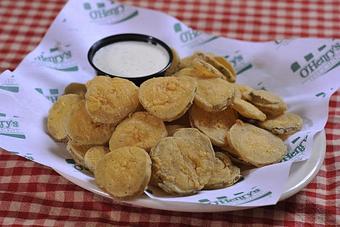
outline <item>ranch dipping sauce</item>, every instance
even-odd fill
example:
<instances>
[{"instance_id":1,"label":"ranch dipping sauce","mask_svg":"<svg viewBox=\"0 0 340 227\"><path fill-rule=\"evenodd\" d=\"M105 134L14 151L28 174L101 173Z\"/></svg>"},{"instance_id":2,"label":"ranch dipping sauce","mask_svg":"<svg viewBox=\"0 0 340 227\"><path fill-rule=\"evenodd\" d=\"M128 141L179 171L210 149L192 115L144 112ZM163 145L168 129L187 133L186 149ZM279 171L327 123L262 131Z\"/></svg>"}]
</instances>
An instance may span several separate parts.
<instances>
[{"instance_id":1,"label":"ranch dipping sauce","mask_svg":"<svg viewBox=\"0 0 340 227\"><path fill-rule=\"evenodd\" d=\"M99 49L95 54L93 58L93 64L99 69L104 72L114 75L122 77L131 78L140 77L153 74L158 72L165 68L169 62L169 55L165 48L159 45L154 45L150 43L138 41L121 41L110 44Z\"/></svg>"}]
</instances>

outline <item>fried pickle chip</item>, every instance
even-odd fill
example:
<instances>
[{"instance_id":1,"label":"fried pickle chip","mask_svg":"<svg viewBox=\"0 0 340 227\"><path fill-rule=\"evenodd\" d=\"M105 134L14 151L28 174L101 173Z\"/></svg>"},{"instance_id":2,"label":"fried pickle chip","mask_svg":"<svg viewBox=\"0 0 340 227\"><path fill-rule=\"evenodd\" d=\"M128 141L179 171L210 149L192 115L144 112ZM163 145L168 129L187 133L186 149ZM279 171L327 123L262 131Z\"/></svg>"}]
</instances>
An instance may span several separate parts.
<instances>
[{"instance_id":1,"label":"fried pickle chip","mask_svg":"<svg viewBox=\"0 0 340 227\"><path fill-rule=\"evenodd\" d=\"M87 151L84 156L84 163L85 167L89 169L93 174L94 172L97 164L104 156L104 155L108 153L109 152L109 148L102 146L94 146L87 150Z\"/></svg>"},{"instance_id":2,"label":"fried pickle chip","mask_svg":"<svg viewBox=\"0 0 340 227\"><path fill-rule=\"evenodd\" d=\"M74 94L69 94L61 96L60 96L56 102L53 105L49 112L47 120L47 129L50 136L57 141L65 141L67 138L66 125L70 116L72 110L77 103L81 102L82 99L81 96Z\"/></svg>"},{"instance_id":3,"label":"fried pickle chip","mask_svg":"<svg viewBox=\"0 0 340 227\"><path fill-rule=\"evenodd\" d=\"M149 155L144 149L137 147L123 147L115 150L104 155L104 157L97 163L94 174L97 185L112 196L118 198L130 198L139 195L143 193L150 180L151 174L151 161Z\"/></svg>"},{"instance_id":4,"label":"fried pickle chip","mask_svg":"<svg viewBox=\"0 0 340 227\"><path fill-rule=\"evenodd\" d=\"M136 112L127 118L117 125L115 130L112 135L109 144L110 150L112 151L120 147L129 146L136 146L144 149L148 151L157 144L160 139L167 136L167 131L163 122L163 121L147 112Z\"/></svg>"},{"instance_id":5,"label":"fried pickle chip","mask_svg":"<svg viewBox=\"0 0 340 227\"><path fill-rule=\"evenodd\" d=\"M171 48L172 54L173 54L173 58L171 66L166 70L165 75L165 76L169 76L175 73L179 70L180 62L180 58L177 52L174 48Z\"/></svg>"},{"instance_id":6,"label":"fried pickle chip","mask_svg":"<svg viewBox=\"0 0 340 227\"><path fill-rule=\"evenodd\" d=\"M232 163L229 157L225 154L221 152L215 152L215 157L214 168L213 173L209 181L204 187L204 189L218 189L230 186L237 182L240 178L241 176L240 172L240 168L239 168Z\"/></svg>"},{"instance_id":7,"label":"fried pickle chip","mask_svg":"<svg viewBox=\"0 0 340 227\"><path fill-rule=\"evenodd\" d=\"M235 85L240 92L241 96L240 98L244 99L242 100L250 101L251 99L250 94L254 89L249 86L241 84L239 84L235 83Z\"/></svg>"},{"instance_id":8,"label":"fried pickle chip","mask_svg":"<svg viewBox=\"0 0 340 227\"><path fill-rule=\"evenodd\" d=\"M193 105L191 109L189 114L190 118L191 126L197 128L202 132L209 137L212 143L217 146L225 146L225 138L227 133L231 126L235 123L238 118L237 113L233 109L229 108L219 112L207 112L200 108L195 105Z\"/></svg>"},{"instance_id":9,"label":"fried pickle chip","mask_svg":"<svg viewBox=\"0 0 340 227\"><path fill-rule=\"evenodd\" d=\"M74 160L78 165L85 166L84 158L87 151L94 145L80 145L73 142L71 141L73 140L69 140L66 147L67 150Z\"/></svg>"},{"instance_id":10,"label":"fried pickle chip","mask_svg":"<svg viewBox=\"0 0 340 227\"><path fill-rule=\"evenodd\" d=\"M116 78L112 78L104 76L98 76L86 83L87 91L85 96L86 104L86 108L91 118L95 122L109 124L116 124L137 109L139 103L138 98L138 88L135 84L128 80L115 77Z\"/></svg>"},{"instance_id":11,"label":"fried pickle chip","mask_svg":"<svg viewBox=\"0 0 340 227\"><path fill-rule=\"evenodd\" d=\"M201 52L197 52L192 55L183 59L182 59L180 67L182 68L191 67L196 68L198 72L197 73L200 74L199 72L205 72L207 71L211 73L208 77L204 76L198 76L201 77L208 78L217 77L221 78L233 83L236 79L236 73L232 66L227 60L222 57L219 58L219 57L212 54L208 54Z\"/></svg>"},{"instance_id":12,"label":"fried pickle chip","mask_svg":"<svg viewBox=\"0 0 340 227\"><path fill-rule=\"evenodd\" d=\"M150 154L152 161L152 171L154 182L165 191L171 194L184 195L192 194L203 188L209 181L214 167L214 160L215 156L212 146L208 137L201 133L197 129L187 128L185 129L180 129L174 133L174 137L170 137L162 138L158 144L152 149Z\"/></svg>"},{"instance_id":13,"label":"fried pickle chip","mask_svg":"<svg viewBox=\"0 0 340 227\"><path fill-rule=\"evenodd\" d=\"M142 105L148 112L164 121L172 121L181 117L190 107L193 101L196 91L196 83L194 79L187 77L159 77L150 79L142 83L139 90L139 100Z\"/></svg>"},{"instance_id":14,"label":"fried pickle chip","mask_svg":"<svg viewBox=\"0 0 340 227\"><path fill-rule=\"evenodd\" d=\"M174 133L173 137L177 137L186 138L193 142L194 142L198 145L199 144L209 155L212 150L212 154L214 157L214 154L212 144L208 136L198 130L199 129L193 128L183 128L178 130Z\"/></svg>"},{"instance_id":15,"label":"fried pickle chip","mask_svg":"<svg viewBox=\"0 0 340 227\"><path fill-rule=\"evenodd\" d=\"M225 76L217 69L212 65L206 61L206 60L201 52L199 52L192 55L181 60L180 68L182 69L187 68L191 68L191 75L192 77L203 78L220 78L225 79Z\"/></svg>"},{"instance_id":16,"label":"fried pickle chip","mask_svg":"<svg viewBox=\"0 0 340 227\"><path fill-rule=\"evenodd\" d=\"M194 59L192 63L191 62L191 67L193 67L198 75L197 77L204 78L215 78L213 77L220 78L224 78L224 75L217 69L214 66L202 59Z\"/></svg>"},{"instance_id":17,"label":"fried pickle chip","mask_svg":"<svg viewBox=\"0 0 340 227\"><path fill-rule=\"evenodd\" d=\"M85 96L87 90L85 84L79 83L70 83L70 84L66 86L64 90L64 94L77 94L83 97Z\"/></svg>"},{"instance_id":18,"label":"fried pickle chip","mask_svg":"<svg viewBox=\"0 0 340 227\"><path fill-rule=\"evenodd\" d=\"M215 68L222 73L226 80L232 83L234 83L236 80L236 73L233 72L229 69L232 68L230 64L225 60L221 64L221 59L217 60L213 55L206 54L202 52L199 52L195 54L199 55L203 60L204 60Z\"/></svg>"},{"instance_id":19,"label":"fried pickle chip","mask_svg":"<svg viewBox=\"0 0 340 227\"><path fill-rule=\"evenodd\" d=\"M298 115L293 113L287 112L283 114L266 120L267 121L260 122L259 121L258 126L267 130L278 136L284 136L286 137L295 133L300 130L301 130L303 123L303 122L302 118Z\"/></svg>"},{"instance_id":20,"label":"fried pickle chip","mask_svg":"<svg viewBox=\"0 0 340 227\"><path fill-rule=\"evenodd\" d=\"M182 69L181 69L177 72L173 75L175 76L178 77L186 76L198 79L205 79L216 78L220 78L220 76L218 74L212 73L204 69L199 69L192 67L187 67Z\"/></svg>"},{"instance_id":21,"label":"fried pickle chip","mask_svg":"<svg viewBox=\"0 0 340 227\"><path fill-rule=\"evenodd\" d=\"M90 144L97 145L102 145L108 142L112 134L115 125L110 124L94 123L88 113L85 106L85 102L84 100L75 105L70 115L69 120L66 126L67 136L72 139L76 143L80 145L86 145Z\"/></svg>"},{"instance_id":22,"label":"fried pickle chip","mask_svg":"<svg viewBox=\"0 0 340 227\"><path fill-rule=\"evenodd\" d=\"M263 112L267 114L272 116L276 116L280 115L286 111L287 110L287 106L285 102L284 102L282 98L268 91L262 90L253 90L250 94L250 101Z\"/></svg>"},{"instance_id":23,"label":"fried pickle chip","mask_svg":"<svg viewBox=\"0 0 340 227\"><path fill-rule=\"evenodd\" d=\"M197 91L195 96L194 103L201 108L208 112L216 112L221 111L225 109L230 105L233 98L235 94L235 90L233 85L228 82L224 80L219 78L211 79L197 80L198 85L197 87Z\"/></svg>"},{"instance_id":24,"label":"fried pickle chip","mask_svg":"<svg viewBox=\"0 0 340 227\"><path fill-rule=\"evenodd\" d=\"M236 80L237 73L234 68L232 64L225 58L221 56L218 56L214 55L213 58L218 62L228 69L229 69L229 70L233 75L233 76L235 79Z\"/></svg>"},{"instance_id":25,"label":"fried pickle chip","mask_svg":"<svg viewBox=\"0 0 340 227\"><path fill-rule=\"evenodd\" d=\"M250 103L239 98L234 98L233 101L232 108L238 112L241 115L247 118L263 121L266 119L266 115L255 106Z\"/></svg>"},{"instance_id":26,"label":"fried pickle chip","mask_svg":"<svg viewBox=\"0 0 340 227\"><path fill-rule=\"evenodd\" d=\"M240 168L241 172L244 170L252 169L255 168L254 165L251 164L239 158L235 155L229 151L223 150L227 152L223 153L228 156L232 162L233 163L239 168Z\"/></svg>"},{"instance_id":27,"label":"fried pickle chip","mask_svg":"<svg viewBox=\"0 0 340 227\"><path fill-rule=\"evenodd\" d=\"M231 127L227 135L227 139L229 144L236 152L239 158L253 165L258 167L278 162L282 159L287 152L287 148L281 139L269 132L263 129L247 123L237 120L235 124Z\"/></svg>"}]
</instances>

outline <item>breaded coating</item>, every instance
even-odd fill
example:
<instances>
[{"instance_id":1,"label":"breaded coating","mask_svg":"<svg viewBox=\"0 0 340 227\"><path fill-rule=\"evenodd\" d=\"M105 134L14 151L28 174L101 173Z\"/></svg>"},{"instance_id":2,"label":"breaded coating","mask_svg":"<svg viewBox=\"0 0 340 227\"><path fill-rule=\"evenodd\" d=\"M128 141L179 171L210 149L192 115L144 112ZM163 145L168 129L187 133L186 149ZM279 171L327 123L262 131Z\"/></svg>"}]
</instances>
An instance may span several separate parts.
<instances>
[{"instance_id":1,"label":"breaded coating","mask_svg":"<svg viewBox=\"0 0 340 227\"><path fill-rule=\"evenodd\" d=\"M301 130L303 123L303 122L302 118L298 115L293 113L287 112L283 114L266 120L267 121L260 122L259 121L258 126L267 130L271 132L276 135L287 137L295 133L300 130Z\"/></svg>"},{"instance_id":2,"label":"breaded coating","mask_svg":"<svg viewBox=\"0 0 340 227\"><path fill-rule=\"evenodd\" d=\"M204 60L215 68L222 73L225 79L230 82L233 83L236 81L236 73L235 73L229 69L233 67L229 64L228 64L227 60L223 58L223 63L221 59L219 59L217 60L214 55L211 55L200 52L196 53L198 55Z\"/></svg>"},{"instance_id":3,"label":"breaded coating","mask_svg":"<svg viewBox=\"0 0 340 227\"><path fill-rule=\"evenodd\" d=\"M116 78L112 78L104 76L98 76L86 83L87 91L85 96L86 104L86 108L91 118L95 122L109 124L116 124L133 112L137 109L139 103L138 98L138 88L135 84L128 80L115 77Z\"/></svg>"},{"instance_id":4,"label":"breaded coating","mask_svg":"<svg viewBox=\"0 0 340 227\"><path fill-rule=\"evenodd\" d=\"M211 79L197 80L198 85L197 90L194 101L196 105L208 112L216 112L221 111L227 108L231 103L232 99L235 95L235 91L234 86L230 83L224 80L219 78Z\"/></svg>"},{"instance_id":5,"label":"breaded coating","mask_svg":"<svg viewBox=\"0 0 340 227\"><path fill-rule=\"evenodd\" d=\"M234 84L239 91L241 95L242 96L238 98L242 98L243 100L250 101L251 99L250 94L254 89L246 85L240 84L234 83L236 84Z\"/></svg>"},{"instance_id":6,"label":"breaded coating","mask_svg":"<svg viewBox=\"0 0 340 227\"><path fill-rule=\"evenodd\" d=\"M105 157L103 156L109 152L109 148L104 146L94 146L87 150L87 151L85 154L84 159L84 163L85 167L89 169L93 174L94 172L97 164L103 157Z\"/></svg>"},{"instance_id":7,"label":"breaded coating","mask_svg":"<svg viewBox=\"0 0 340 227\"><path fill-rule=\"evenodd\" d=\"M193 101L196 91L196 82L194 79L187 77L159 77L150 79L142 83L139 90L139 100L142 105L148 112L164 121L172 121L181 117L190 107Z\"/></svg>"},{"instance_id":8,"label":"breaded coating","mask_svg":"<svg viewBox=\"0 0 340 227\"><path fill-rule=\"evenodd\" d=\"M88 113L85 107L85 101L81 101L74 107L70 115L68 123L66 127L67 135L76 143L82 145L101 145L106 144L109 140L112 134L115 125L110 124L94 123Z\"/></svg>"},{"instance_id":9,"label":"breaded coating","mask_svg":"<svg viewBox=\"0 0 340 227\"><path fill-rule=\"evenodd\" d=\"M240 178L241 176L240 172L240 168L239 168L232 163L229 157L225 154L221 152L215 152L215 157L214 168L213 173L209 181L204 187L204 189L218 189L230 186L237 182Z\"/></svg>"},{"instance_id":10,"label":"breaded coating","mask_svg":"<svg viewBox=\"0 0 340 227\"><path fill-rule=\"evenodd\" d=\"M163 122L163 121L147 112L136 112L127 118L117 125L115 130L112 135L109 144L110 150L112 151L120 147L129 146L136 146L144 149L148 151L159 142L160 139L167 136L167 131Z\"/></svg>"},{"instance_id":11,"label":"breaded coating","mask_svg":"<svg viewBox=\"0 0 340 227\"><path fill-rule=\"evenodd\" d=\"M197 128L202 132L209 137L212 143L217 146L225 146L225 138L227 133L231 126L235 123L238 118L238 115L233 109L229 108L219 112L207 112L200 108L195 105L193 105L190 111L190 118L191 126Z\"/></svg>"},{"instance_id":12,"label":"breaded coating","mask_svg":"<svg viewBox=\"0 0 340 227\"><path fill-rule=\"evenodd\" d=\"M57 141L65 141L67 138L66 125L68 121L73 108L77 103L81 102L82 98L81 96L74 94L67 94L69 95L64 95L59 97L58 99L53 105L49 112L47 120L47 128L48 132L52 137L54 139Z\"/></svg>"},{"instance_id":13,"label":"breaded coating","mask_svg":"<svg viewBox=\"0 0 340 227\"><path fill-rule=\"evenodd\" d=\"M240 115L244 116L244 117L256 120L263 121L266 119L266 115L255 106L252 104L239 98L234 98L233 101L232 108L237 111Z\"/></svg>"},{"instance_id":14,"label":"breaded coating","mask_svg":"<svg viewBox=\"0 0 340 227\"><path fill-rule=\"evenodd\" d=\"M106 154L104 156L97 164L94 172L96 184L105 191L115 198L129 199L143 193L150 180L151 174L151 161L149 155L144 149L137 147L122 147Z\"/></svg>"},{"instance_id":15,"label":"breaded coating","mask_svg":"<svg viewBox=\"0 0 340 227\"><path fill-rule=\"evenodd\" d=\"M192 55L181 60L180 68L184 68L191 67L196 68L197 74L201 76L196 76L198 77L205 78L209 78L218 77L226 80L232 83L236 82L236 73L234 69L230 63L225 59L223 57L219 57L212 54L209 54L201 52L197 52ZM201 73L205 71L205 74Z\"/></svg>"},{"instance_id":16,"label":"breaded coating","mask_svg":"<svg viewBox=\"0 0 340 227\"><path fill-rule=\"evenodd\" d=\"M263 112L266 114L273 116L277 116L282 114L287 110L287 106L286 104L281 97L278 96L271 92L263 90L253 90L250 94L250 102L254 104L257 107Z\"/></svg>"},{"instance_id":17,"label":"breaded coating","mask_svg":"<svg viewBox=\"0 0 340 227\"><path fill-rule=\"evenodd\" d=\"M239 158L253 165L258 167L278 162L282 159L287 152L287 148L281 139L269 132L265 130L250 124L238 120L230 129L227 135L228 142L231 147L235 150Z\"/></svg>"},{"instance_id":18,"label":"breaded coating","mask_svg":"<svg viewBox=\"0 0 340 227\"><path fill-rule=\"evenodd\" d=\"M71 140L69 140L66 147L67 150L74 160L78 165L85 166L85 164L84 159L85 155L90 148L94 146L92 145L80 145L75 143Z\"/></svg>"},{"instance_id":19,"label":"breaded coating","mask_svg":"<svg viewBox=\"0 0 340 227\"><path fill-rule=\"evenodd\" d=\"M152 161L152 167L153 181L161 188L165 191L171 194L186 195L195 193L200 190L209 182L214 166L214 159L215 157L213 149L208 137L201 133L196 129L179 129L174 135L174 137L168 137L161 139L159 143L152 149L150 154Z\"/></svg>"},{"instance_id":20,"label":"breaded coating","mask_svg":"<svg viewBox=\"0 0 340 227\"><path fill-rule=\"evenodd\" d=\"M232 64L225 58L221 56L218 56L214 55L213 58L229 70L232 74L235 79L234 80L235 82L237 75L237 73Z\"/></svg>"}]
</instances>

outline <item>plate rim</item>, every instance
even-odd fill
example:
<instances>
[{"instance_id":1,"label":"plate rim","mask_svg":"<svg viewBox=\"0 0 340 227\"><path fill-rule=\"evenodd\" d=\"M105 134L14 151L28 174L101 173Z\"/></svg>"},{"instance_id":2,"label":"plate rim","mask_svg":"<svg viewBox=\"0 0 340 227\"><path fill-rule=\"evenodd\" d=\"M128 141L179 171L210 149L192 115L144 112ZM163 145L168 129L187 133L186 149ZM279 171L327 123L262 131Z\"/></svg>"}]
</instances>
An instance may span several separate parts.
<instances>
[{"instance_id":1,"label":"plate rim","mask_svg":"<svg viewBox=\"0 0 340 227\"><path fill-rule=\"evenodd\" d=\"M126 201L114 199L100 189L95 187L88 187L87 182L82 181L61 171L54 169L57 173L72 183L77 185L82 188L95 194L110 199L114 202L131 206L164 210L170 211L189 212L218 212L233 211L254 208L259 206L252 206L244 207L234 206L218 205L220 206L205 204L188 203L172 202L166 202L154 199L148 198L145 194L140 198L133 200ZM308 166L308 162L312 162L313 166L311 167L311 171L303 177L302 181L299 182L292 186L286 185L285 190L281 196L279 200L280 201L284 200L294 195L300 191L312 181L319 171L324 161L326 149L326 133L324 128L323 130L315 134L313 140L312 153L310 158L304 161L298 162L295 164L299 164L302 166Z\"/></svg>"}]
</instances>

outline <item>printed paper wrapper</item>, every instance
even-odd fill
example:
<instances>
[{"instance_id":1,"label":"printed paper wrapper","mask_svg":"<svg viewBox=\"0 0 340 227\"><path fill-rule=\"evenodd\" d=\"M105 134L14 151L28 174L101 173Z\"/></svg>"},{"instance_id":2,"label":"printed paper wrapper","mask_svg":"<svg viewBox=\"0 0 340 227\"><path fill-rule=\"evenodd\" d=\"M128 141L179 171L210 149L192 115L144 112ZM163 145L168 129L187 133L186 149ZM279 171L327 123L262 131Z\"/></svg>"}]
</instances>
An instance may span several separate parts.
<instances>
[{"instance_id":1,"label":"printed paper wrapper","mask_svg":"<svg viewBox=\"0 0 340 227\"><path fill-rule=\"evenodd\" d=\"M300 39L278 40L267 42L249 42L230 39L195 31L176 19L163 13L102 0L93 1L85 0L70 0L57 17L38 46L26 56L14 72L6 71L0 76L0 146L9 151L65 173L93 185L93 179L83 167L76 165L67 152L64 144L54 142L46 133L46 118L50 107L63 92L64 87L71 82L86 82L96 75L87 60L87 51L92 44L103 37L121 33L141 33L157 37L176 49L182 58L196 51L211 52L225 57L233 64L238 73L237 82L246 84L258 89L267 89L283 97L288 105L288 110L302 116L304 123L303 129L287 139L288 153L280 163L252 170L244 174L244 179L235 185L224 189L204 191L192 196L178 197L165 196L157 193L146 193L151 199L192 203L202 203L231 206L259 206L275 204L282 194L292 163L310 158L314 135L324 128L327 119L329 98L339 87L340 40L332 39Z\"/></svg>"}]
</instances>

